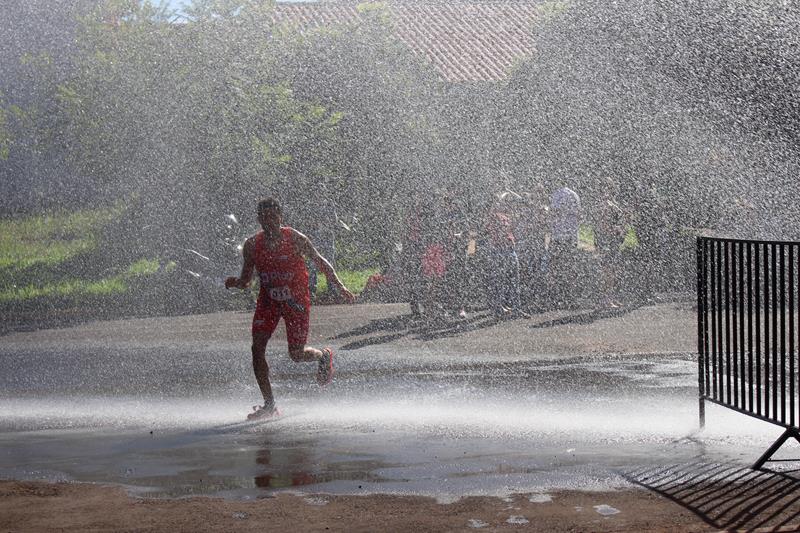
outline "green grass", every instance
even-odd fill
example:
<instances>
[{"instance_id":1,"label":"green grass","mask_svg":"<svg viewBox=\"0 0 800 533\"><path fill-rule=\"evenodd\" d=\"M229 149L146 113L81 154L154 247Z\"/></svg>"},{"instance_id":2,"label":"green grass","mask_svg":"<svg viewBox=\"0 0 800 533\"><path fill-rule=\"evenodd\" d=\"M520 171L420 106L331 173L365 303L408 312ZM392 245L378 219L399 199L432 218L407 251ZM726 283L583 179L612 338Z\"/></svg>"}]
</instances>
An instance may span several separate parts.
<instances>
[{"instance_id":1,"label":"green grass","mask_svg":"<svg viewBox=\"0 0 800 533\"><path fill-rule=\"evenodd\" d=\"M78 299L89 296L110 296L122 294L128 291L132 279L153 274L159 270L160 264L158 260L141 259L129 266L126 270L119 274L98 280L68 279L46 283L30 283L23 286L12 285L0 290L0 303L22 302L39 298L54 297L62 298L66 297Z\"/></svg>"},{"instance_id":2,"label":"green grass","mask_svg":"<svg viewBox=\"0 0 800 533\"><path fill-rule=\"evenodd\" d=\"M154 274L160 269L160 262L156 259L149 260L147 259L141 259L130 265L126 271L126 274L130 277L144 276ZM172 268L174 268L175 263L171 261Z\"/></svg>"},{"instance_id":3,"label":"green grass","mask_svg":"<svg viewBox=\"0 0 800 533\"><path fill-rule=\"evenodd\" d=\"M639 242L637 234L634 227L629 225L625 237L621 246L621 250L631 250L635 249L639 246Z\"/></svg>"},{"instance_id":4,"label":"green grass","mask_svg":"<svg viewBox=\"0 0 800 533\"><path fill-rule=\"evenodd\" d=\"M0 303L22 302L39 298L54 297L106 296L125 292L128 286L120 276L116 276L95 281L72 279L41 285L30 284L23 287L14 286L0 291Z\"/></svg>"},{"instance_id":5,"label":"green grass","mask_svg":"<svg viewBox=\"0 0 800 533\"><path fill-rule=\"evenodd\" d=\"M361 270L343 270L337 271L339 278L349 290L355 294L359 294L363 291L369 277L380 270L376 268ZM317 294L327 291L327 280L323 273L318 276L317 290Z\"/></svg>"},{"instance_id":6,"label":"green grass","mask_svg":"<svg viewBox=\"0 0 800 533\"><path fill-rule=\"evenodd\" d=\"M581 245L585 248L594 248L596 245L594 228L589 225L580 225L578 235L579 246ZM639 241L634 227L628 224L624 239L620 246L620 250L632 250L638 247Z\"/></svg>"},{"instance_id":7,"label":"green grass","mask_svg":"<svg viewBox=\"0 0 800 533\"><path fill-rule=\"evenodd\" d=\"M19 271L36 266L54 267L77 256L94 251L98 245L98 235L104 224L118 216L119 208L105 209L37 216L13 220L0 220L0 271L5 270ZM0 284L2 284L2 272L0 272Z\"/></svg>"},{"instance_id":8,"label":"green grass","mask_svg":"<svg viewBox=\"0 0 800 533\"><path fill-rule=\"evenodd\" d=\"M130 287L130 281L137 277L151 275L160 269L160 262L154 259L141 259L112 275L97 279L82 279L80 272L57 274L59 265L80 256L95 253L99 246L99 236L104 225L121 216L122 208L111 208L42 215L10 220L0 220L0 303L5 304L19 303L36 299L61 298L103 297L125 293Z\"/></svg>"},{"instance_id":9,"label":"green grass","mask_svg":"<svg viewBox=\"0 0 800 533\"><path fill-rule=\"evenodd\" d=\"M595 234L593 226L581 224L578 229L578 242L579 246L586 247L588 246L593 247L595 246Z\"/></svg>"}]
</instances>

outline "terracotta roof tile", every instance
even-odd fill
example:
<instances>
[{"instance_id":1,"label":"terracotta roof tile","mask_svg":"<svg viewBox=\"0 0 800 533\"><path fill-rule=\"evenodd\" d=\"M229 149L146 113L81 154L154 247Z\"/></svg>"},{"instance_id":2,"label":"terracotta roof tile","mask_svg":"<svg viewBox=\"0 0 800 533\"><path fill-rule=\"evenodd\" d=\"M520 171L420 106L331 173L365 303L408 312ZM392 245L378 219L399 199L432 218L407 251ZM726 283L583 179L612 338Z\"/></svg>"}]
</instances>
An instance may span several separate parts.
<instances>
[{"instance_id":1,"label":"terracotta roof tile","mask_svg":"<svg viewBox=\"0 0 800 533\"><path fill-rule=\"evenodd\" d=\"M448 2L418 0L396 1L386 3L391 16L396 36L416 54L425 57L434 67L443 79L450 82L498 81L507 77L510 68L518 60L530 54L533 48L530 28L537 15L537 3L523 0L456 0ZM289 23L302 29L356 23L361 17L356 4L348 1L328 1L324 2L277 3L275 21Z\"/></svg>"}]
</instances>

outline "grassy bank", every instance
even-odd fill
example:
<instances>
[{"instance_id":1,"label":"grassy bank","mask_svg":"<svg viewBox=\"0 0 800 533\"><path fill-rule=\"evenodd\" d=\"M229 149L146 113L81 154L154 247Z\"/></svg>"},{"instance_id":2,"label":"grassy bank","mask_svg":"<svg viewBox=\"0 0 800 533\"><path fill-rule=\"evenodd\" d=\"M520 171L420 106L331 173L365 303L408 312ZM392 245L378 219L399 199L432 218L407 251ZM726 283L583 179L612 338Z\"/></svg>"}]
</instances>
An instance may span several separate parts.
<instances>
[{"instance_id":1,"label":"grassy bank","mask_svg":"<svg viewBox=\"0 0 800 533\"><path fill-rule=\"evenodd\" d=\"M143 257L122 261L105 252L103 243L106 231L125 216L124 208L111 207L83 211L54 213L17 219L0 220L0 313L5 319L1 330L8 331L23 327L43 325L50 327L91 319L154 314L168 314L175 311L174 302L183 302L158 286L170 284L170 266L158 257Z\"/></svg>"},{"instance_id":2,"label":"grassy bank","mask_svg":"<svg viewBox=\"0 0 800 533\"><path fill-rule=\"evenodd\" d=\"M68 213L55 213L18 219L0 220L0 312L11 321L24 322L71 316L88 318L121 315L164 314L202 312L221 309L246 308L252 305L252 295L225 290L209 282L209 277L193 277L188 270L165 258L143 257L120 265L103 252L104 229L124 217L124 209L107 208ZM353 292L361 292L374 269L339 271L340 277ZM317 290L321 294L326 292L327 284L324 275L320 275Z\"/></svg>"},{"instance_id":3,"label":"grassy bank","mask_svg":"<svg viewBox=\"0 0 800 533\"><path fill-rule=\"evenodd\" d=\"M0 220L0 305L12 305L53 298L61 300L68 299L75 303L86 297L94 298L124 294L129 288L131 280L152 274L159 269L158 260L144 259L99 275L90 266L100 263L94 259L99 252L103 227L121 215L120 209L109 208L68 213L58 213L12 220Z\"/></svg>"},{"instance_id":4,"label":"grassy bank","mask_svg":"<svg viewBox=\"0 0 800 533\"><path fill-rule=\"evenodd\" d=\"M25 284L12 283L0 289L0 304L7 303L19 303L46 297L71 298L78 300L82 297L94 297L122 295L130 289L132 282L138 278L154 274L161 268L158 260L143 259L134 263L118 274L94 280L68 276L62 279L55 279L48 281L31 281Z\"/></svg>"},{"instance_id":5,"label":"grassy bank","mask_svg":"<svg viewBox=\"0 0 800 533\"><path fill-rule=\"evenodd\" d=\"M351 292L358 294L363 291L369 277L379 271L380 270L375 268L355 271L353 270L336 270L340 279ZM317 286L317 296L327 292L328 288L327 280L324 274L320 274Z\"/></svg>"},{"instance_id":6,"label":"grassy bank","mask_svg":"<svg viewBox=\"0 0 800 533\"><path fill-rule=\"evenodd\" d=\"M91 253L97 249L99 233L104 225L120 215L117 209L105 209L29 217L21 219L0 220L0 283L9 281L10 277L24 275L25 270L40 266L54 268L80 255Z\"/></svg>"}]
</instances>

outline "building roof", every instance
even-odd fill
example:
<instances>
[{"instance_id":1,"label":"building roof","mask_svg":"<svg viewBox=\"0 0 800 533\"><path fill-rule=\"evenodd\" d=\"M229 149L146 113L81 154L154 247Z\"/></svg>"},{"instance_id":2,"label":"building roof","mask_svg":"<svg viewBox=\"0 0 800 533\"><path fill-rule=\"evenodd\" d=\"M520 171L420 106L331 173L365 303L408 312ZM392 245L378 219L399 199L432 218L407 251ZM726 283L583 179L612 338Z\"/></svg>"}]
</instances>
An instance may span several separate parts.
<instances>
[{"instance_id":1,"label":"building roof","mask_svg":"<svg viewBox=\"0 0 800 533\"><path fill-rule=\"evenodd\" d=\"M475 0L435 1L413 0L386 2L386 6L391 16L396 36L415 53L426 58L434 67L443 79L449 82L463 82L498 81L506 78L514 62L531 54L533 47L531 27L537 15L537 2L521 0ZM362 17L355 2L334 0L322 2L278 2L276 9L276 21L294 23L302 29L355 23Z\"/></svg>"}]
</instances>

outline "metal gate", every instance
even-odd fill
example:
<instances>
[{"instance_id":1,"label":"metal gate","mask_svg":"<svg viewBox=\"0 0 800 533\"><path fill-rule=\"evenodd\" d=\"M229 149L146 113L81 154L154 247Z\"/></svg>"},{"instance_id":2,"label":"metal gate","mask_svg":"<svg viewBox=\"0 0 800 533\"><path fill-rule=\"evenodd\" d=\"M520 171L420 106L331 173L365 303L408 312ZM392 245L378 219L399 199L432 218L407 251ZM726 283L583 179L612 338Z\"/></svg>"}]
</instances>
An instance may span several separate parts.
<instances>
[{"instance_id":1,"label":"metal gate","mask_svg":"<svg viewBox=\"0 0 800 533\"><path fill-rule=\"evenodd\" d=\"M785 431L753 466L759 469L790 437L800 441L798 402L798 340L800 313L796 313L800 267L800 242L760 241L697 237L698 373L700 425L705 425L705 402L709 401L762 420L784 427Z\"/></svg>"}]
</instances>

